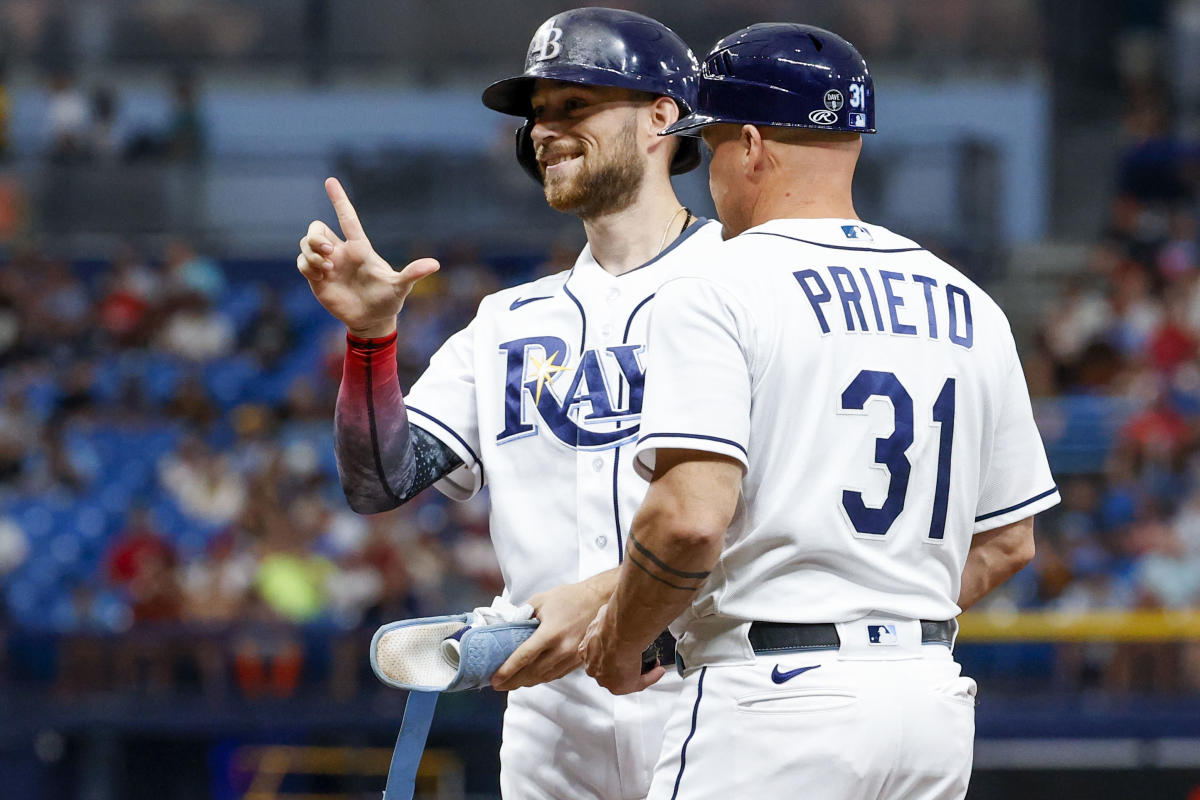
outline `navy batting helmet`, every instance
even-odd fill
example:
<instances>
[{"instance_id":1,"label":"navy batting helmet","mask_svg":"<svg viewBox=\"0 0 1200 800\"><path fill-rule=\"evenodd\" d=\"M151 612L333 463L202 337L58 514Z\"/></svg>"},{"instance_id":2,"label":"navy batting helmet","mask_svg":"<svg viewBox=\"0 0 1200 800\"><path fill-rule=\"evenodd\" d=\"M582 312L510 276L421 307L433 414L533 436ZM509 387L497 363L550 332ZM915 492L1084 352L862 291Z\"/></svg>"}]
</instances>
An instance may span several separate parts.
<instances>
[{"instance_id":1,"label":"navy batting helmet","mask_svg":"<svg viewBox=\"0 0 1200 800\"><path fill-rule=\"evenodd\" d=\"M744 28L718 41L702 65L696 110L665 130L664 134L682 133L696 135L703 126L716 123L748 124L862 133L875 133L873 80L864 59L851 43L831 32L814 26L791 23L761 23Z\"/></svg>"},{"instance_id":2,"label":"navy batting helmet","mask_svg":"<svg viewBox=\"0 0 1200 800\"><path fill-rule=\"evenodd\" d=\"M678 105L683 116L695 109L699 64L687 45L668 27L644 15L616 9L592 7L565 11L550 18L538 28L529 47L523 74L493 83L483 91L482 102L495 111L528 118L526 124L516 131L517 158L524 169L540 183L542 179L530 135L533 125L530 96L537 78L587 85L618 87L671 97ZM679 174L695 168L700 160L698 144L683 141L672 159L671 174Z\"/></svg>"}]
</instances>

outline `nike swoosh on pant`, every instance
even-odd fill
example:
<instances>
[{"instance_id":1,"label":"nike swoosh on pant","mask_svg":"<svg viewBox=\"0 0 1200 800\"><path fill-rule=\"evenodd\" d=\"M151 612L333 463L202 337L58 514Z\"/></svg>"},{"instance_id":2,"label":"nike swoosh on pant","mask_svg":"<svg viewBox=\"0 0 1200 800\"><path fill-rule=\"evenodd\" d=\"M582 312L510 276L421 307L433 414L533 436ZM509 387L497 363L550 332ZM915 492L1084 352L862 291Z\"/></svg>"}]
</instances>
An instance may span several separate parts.
<instances>
[{"instance_id":1,"label":"nike swoosh on pant","mask_svg":"<svg viewBox=\"0 0 1200 800\"><path fill-rule=\"evenodd\" d=\"M822 665L818 664L794 669L785 672L781 672L777 664L772 673L771 677L774 683L781 684L803 673L817 668Z\"/></svg>"}]
</instances>

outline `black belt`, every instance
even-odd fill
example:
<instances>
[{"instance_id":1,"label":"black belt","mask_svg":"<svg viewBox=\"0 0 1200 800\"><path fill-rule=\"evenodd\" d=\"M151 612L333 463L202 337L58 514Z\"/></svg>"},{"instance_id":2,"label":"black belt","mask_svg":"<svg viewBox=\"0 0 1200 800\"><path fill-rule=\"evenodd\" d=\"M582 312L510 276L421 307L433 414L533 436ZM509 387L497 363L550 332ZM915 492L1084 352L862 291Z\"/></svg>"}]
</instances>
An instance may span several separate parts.
<instances>
[{"instance_id":1,"label":"black belt","mask_svg":"<svg viewBox=\"0 0 1200 800\"><path fill-rule=\"evenodd\" d=\"M664 631L642 654L642 670L643 674L659 665L668 666L674 664L676 660L676 641L673 635L668 631Z\"/></svg>"},{"instance_id":2,"label":"black belt","mask_svg":"<svg viewBox=\"0 0 1200 800\"><path fill-rule=\"evenodd\" d=\"M749 631L749 640L755 653L833 649L839 648L841 643L836 625L832 623L781 623L756 621L751 624ZM954 621L933 621L921 620L921 644L939 643L948 646L952 646L954 631Z\"/></svg>"}]
</instances>

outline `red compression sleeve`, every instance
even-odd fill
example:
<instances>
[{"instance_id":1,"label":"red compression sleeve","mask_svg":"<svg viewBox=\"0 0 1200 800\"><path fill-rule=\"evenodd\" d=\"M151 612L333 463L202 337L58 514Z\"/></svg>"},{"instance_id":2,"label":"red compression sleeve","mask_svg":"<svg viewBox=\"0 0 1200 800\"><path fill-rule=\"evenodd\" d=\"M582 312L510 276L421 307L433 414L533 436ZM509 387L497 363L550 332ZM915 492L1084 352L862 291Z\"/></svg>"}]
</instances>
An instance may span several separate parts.
<instances>
[{"instance_id":1,"label":"red compression sleeve","mask_svg":"<svg viewBox=\"0 0 1200 800\"><path fill-rule=\"evenodd\" d=\"M352 508L360 513L375 513L396 507L402 501L396 488L410 485L415 467L407 414L399 384L396 359L397 333L380 339L364 339L347 334L347 351L335 409L335 451L343 489Z\"/></svg>"}]
</instances>

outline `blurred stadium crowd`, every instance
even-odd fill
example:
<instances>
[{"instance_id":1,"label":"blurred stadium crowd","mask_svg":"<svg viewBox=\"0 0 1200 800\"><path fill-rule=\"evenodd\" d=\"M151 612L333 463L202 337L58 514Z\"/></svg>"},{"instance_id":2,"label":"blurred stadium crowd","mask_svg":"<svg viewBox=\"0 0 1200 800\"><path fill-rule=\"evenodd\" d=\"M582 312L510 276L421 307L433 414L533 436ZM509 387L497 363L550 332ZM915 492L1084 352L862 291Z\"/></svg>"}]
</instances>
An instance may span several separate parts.
<instances>
[{"instance_id":1,"label":"blurred stadium crowd","mask_svg":"<svg viewBox=\"0 0 1200 800\"><path fill-rule=\"evenodd\" d=\"M1171 135L1163 96L1151 85L1133 94L1124 122L1127 143L1116 168L1116 191L1106 225L1078 270L1064 275L1062 295L1051 305L1023 359L1033 396L1062 400L1039 403L1040 421L1055 461L1065 502L1039 520L1037 562L991 602L1074 610L1114 608L1194 608L1200 605L1200 270L1198 251L1197 191L1200 186L1200 158L1194 145ZM1078 443L1092 458L1071 458L1070 438L1089 440Z\"/></svg>"},{"instance_id":2,"label":"blurred stadium crowd","mask_svg":"<svg viewBox=\"0 0 1200 800\"><path fill-rule=\"evenodd\" d=\"M332 409L341 372L344 333L316 303L284 253L278 263L215 260L179 238L161 247L129 241L103 260L63 262L32 243L13 250L0 269L0 682L48 686L64 694L122 689L286 696L325 678L335 694L355 693L365 670L365 644L375 626L390 619L458 611L488 602L504 585L488 541L485 494L466 504L451 503L432 490L394 512L361 518L349 511L339 491L332 445ZM1125 85L1124 141L1107 222L1084 262L1064 272L1062 295L1050 305L1022 357L1065 502L1039 519L1037 561L986 602L990 610L1200 609L1200 164L1195 141L1179 135L1164 85L1136 80ZM401 316L401 381L408 385L441 342L470 319L481 296L514 281L571 266L573 251L531 252L521 268L492 256L485 242L457 242L440 249L443 271L420 285ZM55 74L43 155L48 162L147 155L182 160L204 158L205 129L187 73L176 79L171 126L120 141L105 121L115 99L101 88L89 98L64 72ZM1142 652L1098 646L1077 654L1076 679L1099 672L1112 688L1135 688L1131 666ZM1156 689L1200 688L1200 652L1194 647L1152 649ZM18 10L38 4L4 2L1 17L31 26ZM903 49L907 20L875 46ZM943 27L976 30L956 16L935 15ZM112 30L100 49L129 43ZM930 6L984 10L989 3ZM306 15L326 13L324 3L308 3ZM990 43L1016 42L1016 37L984 36Z\"/></svg>"},{"instance_id":3,"label":"blurred stadium crowd","mask_svg":"<svg viewBox=\"0 0 1200 800\"><path fill-rule=\"evenodd\" d=\"M21 630L92 635L60 653L59 677L66 689L125 684L136 660L142 684L169 685L183 657L213 692L230 678L248 692L260 691L264 667L284 691L296 684L296 668L270 669L281 653L299 661L301 647L289 628L306 625L332 632L368 629L390 619L485 604L503 587L487 536L486 499L451 505L434 491L392 513L366 518L350 513L339 490L332 450L332 409L340 376L345 334L323 313L303 281L269 283L238 278L236 265L222 265L176 240L153 262L129 245L102 264L64 264L31 249L21 251L0 274L0 560L7 624ZM405 380L417 374L436 346L470 315L481 296L499 285L486 265L453 259L470 255L461 249L447 258L444 280L434 279L406 308ZM199 634L228 633L237 646L229 662ZM112 644L126 659L103 652L102 634L124 634ZM363 650L355 647L345 670L363 662Z\"/></svg>"}]
</instances>

